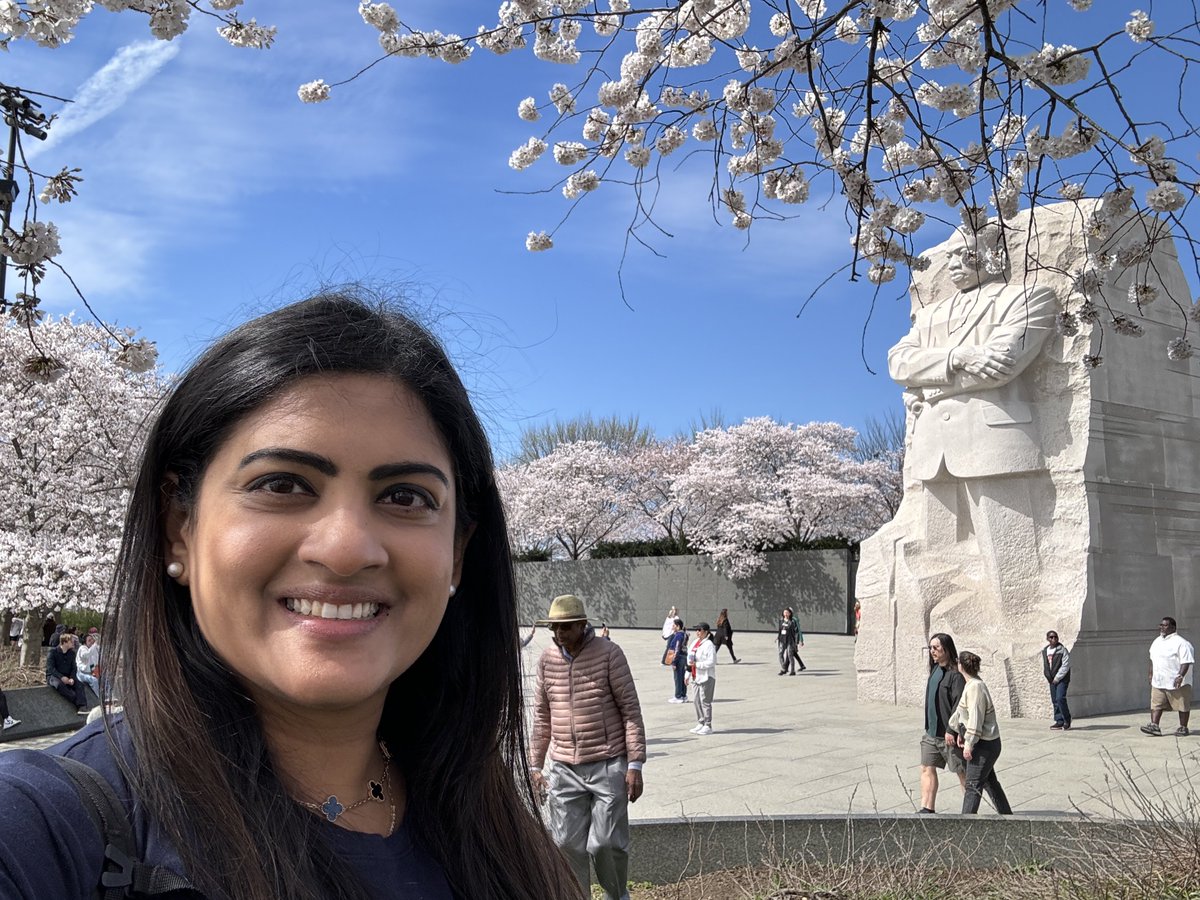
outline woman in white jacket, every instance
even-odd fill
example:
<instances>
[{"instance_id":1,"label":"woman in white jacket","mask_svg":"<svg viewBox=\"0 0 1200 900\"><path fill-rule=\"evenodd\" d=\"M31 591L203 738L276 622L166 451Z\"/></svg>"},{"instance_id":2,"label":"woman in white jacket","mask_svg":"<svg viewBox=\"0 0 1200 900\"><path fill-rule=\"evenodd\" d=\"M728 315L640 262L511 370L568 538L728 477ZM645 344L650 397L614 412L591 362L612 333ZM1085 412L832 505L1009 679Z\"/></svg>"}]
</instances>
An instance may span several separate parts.
<instances>
[{"instance_id":1,"label":"woman in white jacket","mask_svg":"<svg viewBox=\"0 0 1200 900\"><path fill-rule=\"evenodd\" d=\"M711 735L712 702L715 689L715 674L717 649L712 640L711 630L708 622L701 622L695 626L696 641L689 647L688 664L694 689L694 702L698 725L690 730L697 735Z\"/></svg>"},{"instance_id":2,"label":"woman in white jacket","mask_svg":"<svg viewBox=\"0 0 1200 900\"><path fill-rule=\"evenodd\" d=\"M958 656L959 670L967 681L959 705L949 722L949 728L959 733L964 758L967 764L965 789L962 814L974 814L978 812L982 791L987 792L997 812L1002 815L1011 815L1013 811L996 775L995 764L1001 752L1001 742L994 704L986 685L979 677L981 659L977 654L963 651Z\"/></svg>"}]
</instances>

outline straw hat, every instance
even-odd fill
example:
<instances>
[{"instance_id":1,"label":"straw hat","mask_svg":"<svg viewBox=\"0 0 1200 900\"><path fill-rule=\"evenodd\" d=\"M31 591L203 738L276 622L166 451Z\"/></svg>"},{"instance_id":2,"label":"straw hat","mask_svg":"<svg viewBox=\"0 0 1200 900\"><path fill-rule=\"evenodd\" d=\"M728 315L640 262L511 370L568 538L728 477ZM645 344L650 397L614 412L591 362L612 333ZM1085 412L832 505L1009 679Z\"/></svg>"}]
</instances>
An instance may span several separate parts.
<instances>
[{"instance_id":1,"label":"straw hat","mask_svg":"<svg viewBox=\"0 0 1200 900\"><path fill-rule=\"evenodd\" d=\"M560 595L552 600L547 618L537 620L538 625L548 625L554 623L563 623L587 620L587 615L582 601L574 595Z\"/></svg>"}]
</instances>

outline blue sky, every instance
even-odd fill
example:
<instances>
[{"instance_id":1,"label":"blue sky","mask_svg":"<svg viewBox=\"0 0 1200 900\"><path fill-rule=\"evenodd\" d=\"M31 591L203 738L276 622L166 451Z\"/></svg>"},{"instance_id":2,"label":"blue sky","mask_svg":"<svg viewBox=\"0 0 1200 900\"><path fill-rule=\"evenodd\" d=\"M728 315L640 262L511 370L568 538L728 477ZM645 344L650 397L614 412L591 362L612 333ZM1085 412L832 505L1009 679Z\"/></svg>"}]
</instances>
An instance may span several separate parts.
<instances>
[{"instance_id":1,"label":"blue sky","mask_svg":"<svg viewBox=\"0 0 1200 900\"><path fill-rule=\"evenodd\" d=\"M3 81L70 98L122 53L33 161L41 172L81 165L85 179L77 201L42 213L60 224L65 262L101 317L140 329L158 345L167 368L178 369L211 338L251 314L304 295L320 284L355 280L408 285L452 349L503 457L526 425L585 413L635 415L665 437L717 408L730 423L761 414L788 421L833 420L856 426L899 405L899 388L885 375L885 352L907 329L908 302L898 281L880 292L837 275L797 319L810 290L849 260L849 229L838 198L815 194L791 222L754 224L750 241L710 210L703 161L671 173L655 212L666 235L653 241L661 259L634 245L623 263L624 301L617 276L633 193L608 185L581 203L549 253L531 254L523 246L527 231L554 228L568 207L558 192L517 196L502 192L543 190L559 173L548 158L522 174L507 167L508 154L534 132L515 115L518 101L572 75L529 55L498 59L482 52L461 67L425 60L387 60L319 107L298 103L296 87L316 77L337 81L377 55L377 44L351 4L275 2L252 3L246 12L280 28L276 46L265 52L229 48L202 18L171 44L151 42L142 16L97 11L85 19L74 42L53 52L15 43L3 62ZM405 19L427 27L470 29L495 13L491 5L447 0L406 4ZM80 308L63 283L51 281L42 293L53 312Z\"/></svg>"}]
</instances>

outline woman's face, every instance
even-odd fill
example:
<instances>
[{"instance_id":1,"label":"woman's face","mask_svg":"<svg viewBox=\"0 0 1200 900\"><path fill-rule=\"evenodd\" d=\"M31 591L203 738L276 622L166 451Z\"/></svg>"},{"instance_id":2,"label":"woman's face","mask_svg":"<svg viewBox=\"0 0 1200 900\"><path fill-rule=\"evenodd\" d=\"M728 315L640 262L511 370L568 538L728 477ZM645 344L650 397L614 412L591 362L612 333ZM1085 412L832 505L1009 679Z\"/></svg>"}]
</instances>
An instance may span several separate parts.
<instances>
[{"instance_id":1,"label":"woman's face","mask_svg":"<svg viewBox=\"0 0 1200 900\"><path fill-rule=\"evenodd\" d=\"M932 638L929 643L929 650L931 657L936 665L944 667L948 659L948 655L942 645L939 638Z\"/></svg>"},{"instance_id":2,"label":"woman's face","mask_svg":"<svg viewBox=\"0 0 1200 900\"><path fill-rule=\"evenodd\" d=\"M421 401L410 390L381 375L334 375L307 377L239 423L210 461L191 511L173 510L169 527L169 561L181 561L199 628L219 656L239 677L257 703L298 710L346 710L384 700L388 686L426 650L443 618L452 585L458 584L464 541L456 540L454 474L449 453Z\"/></svg>"},{"instance_id":3,"label":"woman's face","mask_svg":"<svg viewBox=\"0 0 1200 900\"><path fill-rule=\"evenodd\" d=\"M790 620L792 616L792 613L790 609L784 609L782 615L785 620Z\"/></svg>"}]
</instances>

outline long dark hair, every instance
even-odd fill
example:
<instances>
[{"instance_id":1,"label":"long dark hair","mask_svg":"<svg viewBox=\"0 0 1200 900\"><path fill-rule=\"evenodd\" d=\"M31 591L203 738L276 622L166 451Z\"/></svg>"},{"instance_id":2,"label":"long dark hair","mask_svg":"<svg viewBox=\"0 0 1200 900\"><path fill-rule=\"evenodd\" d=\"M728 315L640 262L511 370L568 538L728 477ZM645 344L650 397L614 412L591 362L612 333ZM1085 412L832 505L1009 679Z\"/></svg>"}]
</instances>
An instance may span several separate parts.
<instances>
[{"instance_id":1,"label":"long dark hair","mask_svg":"<svg viewBox=\"0 0 1200 900\"><path fill-rule=\"evenodd\" d=\"M949 635L945 633L935 633L929 637L930 641L937 639L948 656L947 668L956 669L959 660L959 656L953 638ZM929 656L929 667L930 673L936 665L931 654Z\"/></svg>"},{"instance_id":2,"label":"long dark hair","mask_svg":"<svg viewBox=\"0 0 1200 900\"><path fill-rule=\"evenodd\" d=\"M253 703L235 674L224 666L198 629L188 590L167 576L164 522L170 504L193 505L207 466L238 422L304 377L332 373L376 374L394 379L421 397L453 460L458 534L475 525L465 550L459 587L429 648L390 688L378 731L407 778L407 813L415 838L442 866L457 896L476 898L578 897L579 886L538 820L526 763L514 579L506 529L488 441L463 386L441 346L424 328L393 308L339 293L321 295L254 319L227 334L198 359L169 396L149 436L128 513L105 630L115 636L106 658L106 678L116 678L137 763L124 766L136 794L172 840L197 888L212 897L257 900L366 900L369 891L319 837L321 823L289 797L275 769Z\"/></svg>"},{"instance_id":3,"label":"long dark hair","mask_svg":"<svg viewBox=\"0 0 1200 900\"><path fill-rule=\"evenodd\" d=\"M727 609L723 608L719 613L716 622L716 627L720 628L723 625L728 623Z\"/></svg>"}]
</instances>

